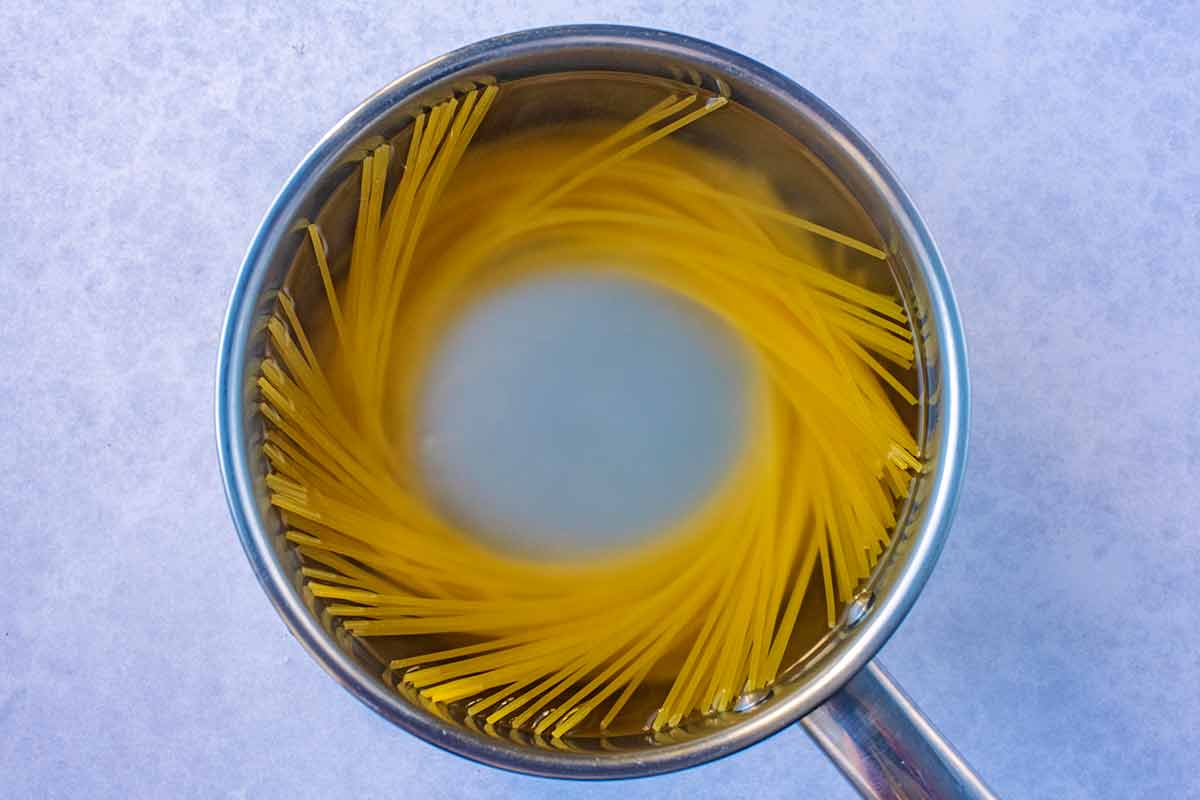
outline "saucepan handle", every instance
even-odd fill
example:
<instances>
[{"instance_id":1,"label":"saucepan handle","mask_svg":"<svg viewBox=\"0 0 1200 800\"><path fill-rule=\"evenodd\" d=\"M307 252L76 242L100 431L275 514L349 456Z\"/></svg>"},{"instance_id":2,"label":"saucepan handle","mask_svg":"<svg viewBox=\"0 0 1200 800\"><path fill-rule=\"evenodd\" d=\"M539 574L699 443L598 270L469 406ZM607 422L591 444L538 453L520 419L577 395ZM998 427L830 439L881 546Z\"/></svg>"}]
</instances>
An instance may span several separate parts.
<instances>
[{"instance_id":1,"label":"saucepan handle","mask_svg":"<svg viewBox=\"0 0 1200 800\"><path fill-rule=\"evenodd\" d=\"M861 794L873 800L995 800L995 796L946 739L942 737L881 665L872 661L836 694L806 717L800 723Z\"/></svg>"}]
</instances>

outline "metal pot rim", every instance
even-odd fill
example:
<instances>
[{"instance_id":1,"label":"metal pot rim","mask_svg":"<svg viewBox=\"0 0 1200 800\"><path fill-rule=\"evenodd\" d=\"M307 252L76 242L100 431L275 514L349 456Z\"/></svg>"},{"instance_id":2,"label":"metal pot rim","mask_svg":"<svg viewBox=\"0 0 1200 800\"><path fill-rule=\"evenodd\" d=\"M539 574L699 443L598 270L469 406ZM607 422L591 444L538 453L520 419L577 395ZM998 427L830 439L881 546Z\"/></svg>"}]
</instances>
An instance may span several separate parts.
<instances>
[{"instance_id":1,"label":"metal pot rim","mask_svg":"<svg viewBox=\"0 0 1200 800\"><path fill-rule=\"evenodd\" d=\"M964 338L952 291L938 252L917 211L881 158L849 124L816 97L783 75L741 54L691 37L650 29L611 25L573 25L529 30L485 40L432 60L392 82L353 110L323 137L289 177L255 233L234 285L219 345L216 382L216 424L220 465L228 503L244 550L261 585L291 631L316 661L360 701L402 728L439 747L490 765L540 776L596 779L644 776L694 766L740 750L793 723L821 704L867 664L899 625L923 587L945 542L962 479L966 452L969 406ZM778 96L815 120L853 156L862 174L883 199L896 224L914 245L929 294L928 318L941 344L941 415L937 463L930 480L924 527L912 537L912 546L885 599L876 606L851 641L785 699L740 722L694 740L642 750L600 755L550 751L473 734L416 708L370 674L342 650L309 611L280 564L259 513L247 454L244 409L248 340L273 241L288 224L293 201L310 189L325 163L372 120L435 82L476 69L497 57L582 46L627 48L708 65L718 74L734 75Z\"/></svg>"}]
</instances>

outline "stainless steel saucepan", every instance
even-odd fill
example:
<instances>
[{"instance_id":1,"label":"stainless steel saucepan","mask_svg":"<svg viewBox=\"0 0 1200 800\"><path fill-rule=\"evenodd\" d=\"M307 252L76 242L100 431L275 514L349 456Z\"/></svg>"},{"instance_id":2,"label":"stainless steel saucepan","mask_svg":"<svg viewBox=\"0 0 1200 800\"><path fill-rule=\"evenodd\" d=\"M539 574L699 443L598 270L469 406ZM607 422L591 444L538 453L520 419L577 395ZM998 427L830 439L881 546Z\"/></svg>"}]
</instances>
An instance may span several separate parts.
<instances>
[{"instance_id":1,"label":"stainless steel saucepan","mask_svg":"<svg viewBox=\"0 0 1200 800\"><path fill-rule=\"evenodd\" d=\"M302 161L266 214L241 265L220 344L216 406L220 461L229 503L244 548L262 586L295 636L327 671L361 701L402 728L442 748L490 765L544 776L590 779L645 776L700 764L744 748L791 724L800 723L865 797L988 798L990 792L873 658L916 601L945 542L962 479L968 428L968 378L963 333L948 278L934 244L915 208L881 158L840 116L792 80L744 56L701 40L653 30L588 25L538 29L491 39L440 57L389 84L338 123ZM901 514L891 548L833 630L767 692L742 699L736 710L675 731L554 747L515 734L508 738L489 735L402 694L383 682L377 656L325 624L300 585L295 557L281 539L279 523L266 500L254 379L265 340L264 322L301 243L295 222L327 210L367 145L398 132L414 112L472 83L496 81L505 84L570 73L587 74L599 88L593 101L598 113L631 117L639 108L623 109L623 88L644 81L684 83L727 94L757 122L718 129L702 145L742 154L777 147L782 136L804 150L807 170L820 172L885 244L892 275L914 323L920 405L914 423L926 463ZM778 180L786 183L790 164L781 158ZM528 124L546 122L534 108ZM506 124L525 125L519 113ZM582 99L565 103L577 113Z\"/></svg>"}]
</instances>

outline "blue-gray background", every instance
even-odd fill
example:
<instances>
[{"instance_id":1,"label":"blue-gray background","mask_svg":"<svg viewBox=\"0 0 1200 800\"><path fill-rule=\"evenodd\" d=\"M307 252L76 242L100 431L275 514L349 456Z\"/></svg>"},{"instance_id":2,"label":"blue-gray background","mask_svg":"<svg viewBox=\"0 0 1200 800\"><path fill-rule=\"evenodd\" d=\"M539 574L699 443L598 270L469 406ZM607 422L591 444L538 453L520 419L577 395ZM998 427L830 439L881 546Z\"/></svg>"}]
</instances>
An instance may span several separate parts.
<instances>
[{"instance_id":1,"label":"blue-gray background","mask_svg":"<svg viewBox=\"0 0 1200 800\"><path fill-rule=\"evenodd\" d=\"M954 533L923 599L881 655L894 673L1003 796L1035 798L1200 797L1194 757L1200 710L1200 432L1200 322L1200 10L1195 3L873 3L862 7L800 2L478 2L185 4L159 1L118 5L7 2L0 10L0 502L3 603L0 612L0 793L7 797L578 797L583 798L850 797L850 790L797 729L739 755L682 774L622 784L576 785L525 778L477 766L416 741L375 717L326 677L285 631L246 567L224 507L210 423L215 342L235 269L259 217L298 158L344 112L405 69L466 42L512 29L570 21L618 21L672 28L730 45L795 77L849 118L885 156L920 206L952 272L970 338L975 400L971 463Z\"/></svg>"}]
</instances>

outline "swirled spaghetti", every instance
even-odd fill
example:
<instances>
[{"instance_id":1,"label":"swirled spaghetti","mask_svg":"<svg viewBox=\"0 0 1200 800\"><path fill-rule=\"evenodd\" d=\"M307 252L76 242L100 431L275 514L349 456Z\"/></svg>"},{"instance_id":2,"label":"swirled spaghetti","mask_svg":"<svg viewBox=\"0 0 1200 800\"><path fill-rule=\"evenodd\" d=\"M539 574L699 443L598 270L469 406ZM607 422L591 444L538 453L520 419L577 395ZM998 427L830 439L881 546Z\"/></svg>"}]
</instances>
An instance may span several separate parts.
<instances>
[{"instance_id":1,"label":"swirled spaghetti","mask_svg":"<svg viewBox=\"0 0 1200 800\"><path fill-rule=\"evenodd\" d=\"M354 637L410 637L417 652L392 662L388 671L434 703L460 703L479 724L510 726L557 738L584 724L607 729L654 668L670 672L650 724L657 731L696 713L728 710L740 694L766 687L779 675L808 585L822 581L829 626L888 545L897 505L919 463L916 443L893 403L917 401L898 374L913 367L913 342L905 311L896 300L834 275L805 243L820 237L885 264L883 250L790 214L763 179L668 136L725 106L724 96L672 95L607 135L564 132L533 147L515 141L468 147L501 89L490 85L445 101L414 118L397 180L394 145L382 143L363 159L351 252L329 253L318 226L308 225L307 238L323 288L332 342L325 353L286 290L268 326L270 346L258 379L271 500L304 564L306 585L340 627ZM738 462L708 502L648 544L629 552L577 563L543 563L498 552L446 519L425 497L407 441L418 365L459 297L500 276L615 256L629 273L669 288L714 312L747 344L757 372L752 428Z\"/></svg>"}]
</instances>

